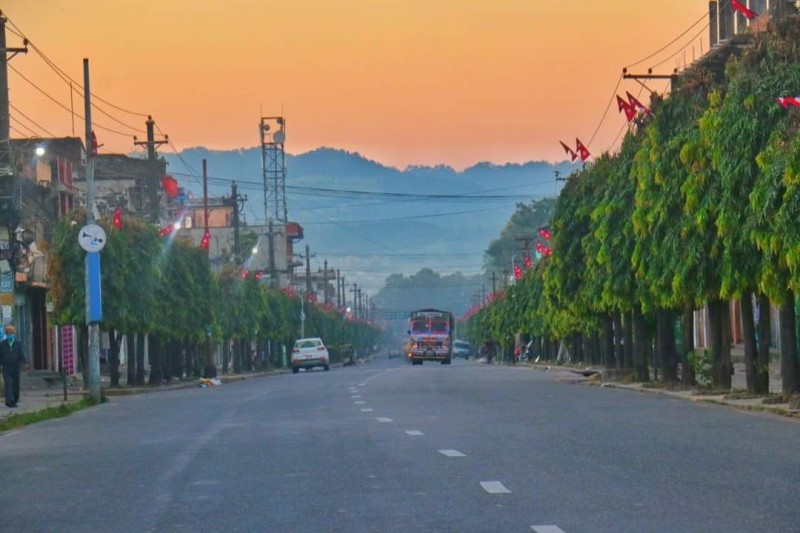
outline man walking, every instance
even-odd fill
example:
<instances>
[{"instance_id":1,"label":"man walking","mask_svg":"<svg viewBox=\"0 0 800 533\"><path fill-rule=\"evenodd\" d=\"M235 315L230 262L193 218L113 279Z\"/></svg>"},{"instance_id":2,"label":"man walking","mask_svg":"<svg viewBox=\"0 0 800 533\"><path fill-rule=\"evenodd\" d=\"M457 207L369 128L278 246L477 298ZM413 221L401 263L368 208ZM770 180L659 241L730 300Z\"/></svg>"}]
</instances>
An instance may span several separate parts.
<instances>
[{"instance_id":1,"label":"man walking","mask_svg":"<svg viewBox=\"0 0 800 533\"><path fill-rule=\"evenodd\" d=\"M5 338L0 344L0 365L2 365L2 369L5 391L5 405L11 408L17 407L20 394L20 370L27 362L22 349L20 341L16 339L14 325L8 324L5 328Z\"/></svg>"}]
</instances>

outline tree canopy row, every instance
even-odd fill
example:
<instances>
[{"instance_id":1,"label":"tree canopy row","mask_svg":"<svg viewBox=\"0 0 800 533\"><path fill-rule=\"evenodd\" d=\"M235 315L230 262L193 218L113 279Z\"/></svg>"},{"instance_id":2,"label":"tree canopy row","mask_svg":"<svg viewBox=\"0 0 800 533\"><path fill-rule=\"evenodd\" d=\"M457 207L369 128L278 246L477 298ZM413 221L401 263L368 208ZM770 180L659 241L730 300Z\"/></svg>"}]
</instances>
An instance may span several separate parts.
<instances>
[{"instance_id":1,"label":"tree canopy row","mask_svg":"<svg viewBox=\"0 0 800 533\"><path fill-rule=\"evenodd\" d=\"M107 243L101 253L103 320L100 325L110 338L109 363L112 386L119 386L119 343L125 337L128 350L127 381L129 385L145 385L144 338L148 335L149 384L157 385L166 380L194 376L216 376L216 366L212 354L217 345L222 347L222 371L240 373L285 364L284 356L299 335L302 300L292 292L273 289L253 276L243 276L241 267L231 264L224 266L219 273L212 271L205 250L178 239L161 237L156 227L129 216L118 229L109 217L96 222L106 229ZM84 251L78 246L78 232L85 220L86 213L78 209L59 223L55 231L49 266L54 322L60 325L80 325L85 323ZM367 322L352 320L333 307L307 301L305 308L304 335L324 338L334 364L355 353L368 353L381 339L380 330ZM87 350L84 342L81 357L85 360Z\"/></svg>"},{"instance_id":2,"label":"tree canopy row","mask_svg":"<svg viewBox=\"0 0 800 533\"><path fill-rule=\"evenodd\" d=\"M570 176L556 203L552 224L552 255L539 260L522 279L468 316L469 340L480 345L496 344L508 351L519 333L534 339L543 357L554 357L557 346L566 347L574 360L598 363L643 382L657 369L662 381L693 386L702 371L716 390L731 388L731 302L739 303L748 390L762 395L769 392L770 305L778 307L782 389L785 394L800 392L795 301L800 279L800 107L782 106L777 97L800 95L800 17L795 13L772 21L769 30L752 36L751 46L728 62L723 77L698 67L684 72L667 98L651 95L651 114L640 114L625 136L618 153L606 153ZM705 309L709 350L694 349L694 314Z\"/></svg>"}]
</instances>

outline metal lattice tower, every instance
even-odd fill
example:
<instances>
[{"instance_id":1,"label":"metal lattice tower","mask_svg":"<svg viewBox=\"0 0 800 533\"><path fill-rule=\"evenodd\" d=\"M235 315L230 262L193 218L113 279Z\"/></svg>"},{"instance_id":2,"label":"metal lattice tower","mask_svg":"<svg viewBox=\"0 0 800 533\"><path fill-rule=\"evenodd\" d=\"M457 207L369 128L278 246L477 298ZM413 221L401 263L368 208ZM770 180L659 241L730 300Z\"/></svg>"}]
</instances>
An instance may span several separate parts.
<instances>
[{"instance_id":1,"label":"metal lattice tower","mask_svg":"<svg viewBox=\"0 0 800 533\"><path fill-rule=\"evenodd\" d=\"M285 118L279 117L261 117L260 134L262 150L262 163L264 186L264 204L266 221L272 221L281 224L287 224L288 220L285 190L285 178L286 174L284 144L285 140Z\"/></svg>"}]
</instances>

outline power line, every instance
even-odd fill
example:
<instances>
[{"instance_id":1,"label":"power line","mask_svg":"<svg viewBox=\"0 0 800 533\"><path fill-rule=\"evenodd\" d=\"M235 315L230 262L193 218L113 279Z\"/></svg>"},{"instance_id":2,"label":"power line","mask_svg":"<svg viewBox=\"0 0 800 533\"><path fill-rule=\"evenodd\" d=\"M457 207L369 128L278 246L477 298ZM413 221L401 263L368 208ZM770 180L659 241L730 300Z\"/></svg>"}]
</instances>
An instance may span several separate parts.
<instances>
[{"instance_id":1,"label":"power line","mask_svg":"<svg viewBox=\"0 0 800 533\"><path fill-rule=\"evenodd\" d=\"M55 137L55 135L50 132L28 116L15 106L13 104L9 104L10 107L20 115L25 118L34 125L51 137Z\"/></svg>"},{"instance_id":2,"label":"power line","mask_svg":"<svg viewBox=\"0 0 800 533\"><path fill-rule=\"evenodd\" d=\"M630 64L625 68L629 68L640 64L648 60L657 55L666 49L673 44L690 31L698 24L702 21L708 16L708 12L704 12L702 16L689 27L674 39L656 51L640 60L636 62Z\"/></svg>"},{"instance_id":3,"label":"power line","mask_svg":"<svg viewBox=\"0 0 800 533\"><path fill-rule=\"evenodd\" d=\"M587 144L587 146L591 146L592 143L606 118L609 111L613 103L617 93L617 89L618 89L622 80L622 76L620 76L617 81L617 83L612 93L611 97L607 106L597 126Z\"/></svg>"}]
</instances>

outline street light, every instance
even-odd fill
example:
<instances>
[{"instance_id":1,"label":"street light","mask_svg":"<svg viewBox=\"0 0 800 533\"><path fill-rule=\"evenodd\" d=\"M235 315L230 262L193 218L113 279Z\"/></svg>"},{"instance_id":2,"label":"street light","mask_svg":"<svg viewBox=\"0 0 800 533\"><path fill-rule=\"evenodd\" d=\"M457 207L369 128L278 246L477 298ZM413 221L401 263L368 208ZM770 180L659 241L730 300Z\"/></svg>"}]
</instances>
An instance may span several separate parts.
<instances>
[{"instance_id":1,"label":"street light","mask_svg":"<svg viewBox=\"0 0 800 533\"><path fill-rule=\"evenodd\" d=\"M46 152L45 148L44 147L40 145L35 148L35 152L36 156L40 157L44 155Z\"/></svg>"}]
</instances>

